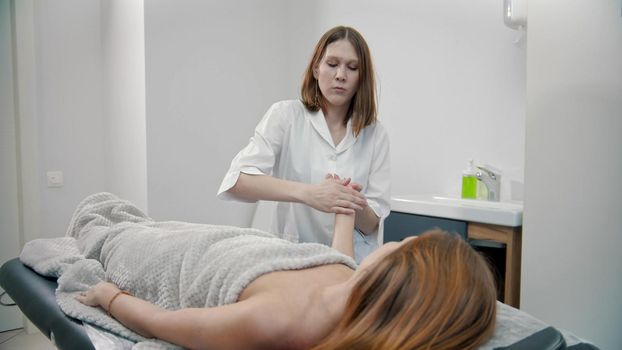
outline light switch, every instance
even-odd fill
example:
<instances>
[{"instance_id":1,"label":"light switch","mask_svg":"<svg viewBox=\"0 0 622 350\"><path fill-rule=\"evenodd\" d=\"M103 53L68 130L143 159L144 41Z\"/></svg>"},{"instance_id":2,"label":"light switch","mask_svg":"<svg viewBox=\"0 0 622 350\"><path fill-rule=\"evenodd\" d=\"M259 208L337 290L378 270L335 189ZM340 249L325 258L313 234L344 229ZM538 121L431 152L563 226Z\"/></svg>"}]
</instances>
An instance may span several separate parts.
<instances>
[{"instance_id":1,"label":"light switch","mask_svg":"<svg viewBox=\"0 0 622 350\"><path fill-rule=\"evenodd\" d=\"M62 171L48 171L47 174L47 186L50 187L62 187L64 183L63 182L63 175Z\"/></svg>"}]
</instances>

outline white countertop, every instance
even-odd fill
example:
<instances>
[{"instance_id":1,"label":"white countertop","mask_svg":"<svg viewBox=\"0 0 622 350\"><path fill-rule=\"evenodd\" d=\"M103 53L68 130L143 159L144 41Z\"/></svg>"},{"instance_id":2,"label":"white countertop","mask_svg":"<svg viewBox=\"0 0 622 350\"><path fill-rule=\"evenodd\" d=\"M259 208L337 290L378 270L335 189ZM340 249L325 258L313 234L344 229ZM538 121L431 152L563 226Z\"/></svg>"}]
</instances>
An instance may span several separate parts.
<instances>
[{"instance_id":1,"label":"white countertop","mask_svg":"<svg viewBox=\"0 0 622 350\"><path fill-rule=\"evenodd\" d=\"M523 207L523 203L519 201L512 201L498 202L479 200L463 199L432 195L404 195L391 197L391 210L399 212L430 216L459 220L514 227L522 226Z\"/></svg>"}]
</instances>

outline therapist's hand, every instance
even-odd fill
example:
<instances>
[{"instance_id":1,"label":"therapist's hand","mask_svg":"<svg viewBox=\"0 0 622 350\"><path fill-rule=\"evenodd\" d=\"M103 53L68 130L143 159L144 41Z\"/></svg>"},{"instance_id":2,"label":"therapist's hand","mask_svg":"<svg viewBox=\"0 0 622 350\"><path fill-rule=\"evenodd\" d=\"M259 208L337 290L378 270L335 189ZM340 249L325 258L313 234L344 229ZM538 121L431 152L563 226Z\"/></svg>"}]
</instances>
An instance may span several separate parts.
<instances>
[{"instance_id":1,"label":"therapist's hand","mask_svg":"<svg viewBox=\"0 0 622 350\"><path fill-rule=\"evenodd\" d=\"M361 192L362 188L362 185L361 185L357 183L352 183L352 181L349 185L350 187L358 192Z\"/></svg>"},{"instance_id":2,"label":"therapist's hand","mask_svg":"<svg viewBox=\"0 0 622 350\"><path fill-rule=\"evenodd\" d=\"M357 229L365 234L370 234L376 231L379 223L379 219L376 215L374 211L366 204L361 206L361 209L356 211L356 219L354 224ZM340 177L335 174L328 174L325 179L331 179L338 182L343 186L349 187L358 192L362 191L362 186L358 184L351 182L351 178L344 179L340 179Z\"/></svg>"},{"instance_id":3,"label":"therapist's hand","mask_svg":"<svg viewBox=\"0 0 622 350\"><path fill-rule=\"evenodd\" d=\"M365 197L356 189L352 185L349 179L342 179L335 175L330 174L326 176L325 180L318 184L312 185L306 193L304 203L317 210L329 213L344 214L354 214L355 211L362 210L367 204Z\"/></svg>"},{"instance_id":4,"label":"therapist's hand","mask_svg":"<svg viewBox=\"0 0 622 350\"><path fill-rule=\"evenodd\" d=\"M349 187L357 191L357 192L361 192L362 188L362 185L355 183L351 181L351 178L341 178L336 174L330 174L330 173L325 176L325 180L331 180L335 181L343 186ZM361 198L365 198L364 196Z\"/></svg>"},{"instance_id":5,"label":"therapist's hand","mask_svg":"<svg viewBox=\"0 0 622 350\"><path fill-rule=\"evenodd\" d=\"M343 186L349 187L350 188L360 193L362 189L362 185L361 185L357 183L351 182L351 178L343 178L345 179L340 178L337 174L330 174L330 173L325 176L325 179L331 179L338 182L339 183ZM361 209L363 210L368 206L366 198L362 195L361 194L361 198L365 199L365 203L361 204Z\"/></svg>"}]
</instances>

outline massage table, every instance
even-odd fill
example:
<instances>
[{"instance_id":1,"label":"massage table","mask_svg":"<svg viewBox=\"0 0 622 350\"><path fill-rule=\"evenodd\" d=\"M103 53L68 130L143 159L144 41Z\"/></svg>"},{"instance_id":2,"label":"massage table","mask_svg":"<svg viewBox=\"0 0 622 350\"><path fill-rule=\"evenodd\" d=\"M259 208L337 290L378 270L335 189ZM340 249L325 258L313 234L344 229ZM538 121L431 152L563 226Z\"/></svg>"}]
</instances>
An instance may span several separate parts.
<instances>
[{"instance_id":1,"label":"massage table","mask_svg":"<svg viewBox=\"0 0 622 350\"><path fill-rule=\"evenodd\" d=\"M96 350L84 329L81 322L68 317L61 310L56 301L55 291L57 287L56 279L42 276L22 264L18 257L6 262L0 269L0 285L13 300L28 319L49 339L60 349Z\"/></svg>"},{"instance_id":2,"label":"massage table","mask_svg":"<svg viewBox=\"0 0 622 350\"><path fill-rule=\"evenodd\" d=\"M82 323L67 316L60 309L56 301L55 291L57 287L56 279L41 276L28 267L22 264L18 257L6 262L0 269L0 285L14 301L28 319L49 339L61 350L88 350L96 348ZM537 349L546 350L599 350L591 344L582 342L567 347L563 335L553 327L547 327L511 345L495 349L514 350L533 350Z\"/></svg>"}]
</instances>

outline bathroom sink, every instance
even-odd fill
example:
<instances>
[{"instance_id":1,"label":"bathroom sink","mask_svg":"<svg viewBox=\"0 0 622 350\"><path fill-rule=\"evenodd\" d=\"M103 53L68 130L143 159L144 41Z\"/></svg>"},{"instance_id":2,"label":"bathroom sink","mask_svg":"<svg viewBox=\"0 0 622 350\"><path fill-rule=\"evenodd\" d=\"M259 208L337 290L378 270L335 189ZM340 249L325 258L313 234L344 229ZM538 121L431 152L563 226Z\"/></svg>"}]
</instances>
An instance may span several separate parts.
<instances>
[{"instance_id":1,"label":"bathroom sink","mask_svg":"<svg viewBox=\"0 0 622 350\"><path fill-rule=\"evenodd\" d=\"M461 206L473 207L480 208L486 208L494 210L517 210L522 211L522 202L498 202L482 200L466 199L448 197L438 196L432 196L432 199L441 203L453 204Z\"/></svg>"},{"instance_id":2,"label":"bathroom sink","mask_svg":"<svg viewBox=\"0 0 622 350\"><path fill-rule=\"evenodd\" d=\"M515 227L522 226L523 203L518 201L506 201L498 202L479 200L465 199L433 195L406 195L402 196L393 196L391 200L391 210L400 212L445 218L467 221Z\"/></svg>"}]
</instances>

